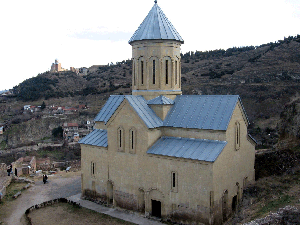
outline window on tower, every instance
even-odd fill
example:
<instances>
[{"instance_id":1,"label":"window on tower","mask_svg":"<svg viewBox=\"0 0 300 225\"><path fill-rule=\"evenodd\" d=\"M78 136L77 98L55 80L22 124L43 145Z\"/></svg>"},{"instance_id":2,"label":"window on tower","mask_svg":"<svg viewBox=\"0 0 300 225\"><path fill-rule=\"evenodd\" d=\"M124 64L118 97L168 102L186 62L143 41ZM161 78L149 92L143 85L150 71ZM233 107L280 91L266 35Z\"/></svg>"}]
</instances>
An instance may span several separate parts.
<instances>
[{"instance_id":1,"label":"window on tower","mask_svg":"<svg viewBox=\"0 0 300 225\"><path fill-rule=\"evenodd\" d=\"M178 82L178 75L177 72L178 74L177 70L178 72L177 61L175 61L175 83L177 86Z\"/></svg>"},{"instance_id":2,"label":"window on tower","mask_svg":"<svg viewBox=\"0 0 300 225\"><path fill-rule=\"evenodd\" d=\"M166 74L166 84L168 84L168 60L166 60L166 64L165 66L166 72L165 70Z\"/></svg>"},{"instance_id":3,"label":"window on tower","mask_svg":"<svg viewBox=\"0 0 300 225\"><path fill-rule=\"evenodd\" d=\"M155 75L155 71L156 67L155 69L156 64L155 66L155 60L153 60L153 84L155 84L155 77L156 79Z\"/></svg>"},{"instance_id":4,"label":"window on tower","mask_svg":"<svg viewBox=\"0 0 300 225\"><path fill-rule=\"evenodd\" d=\"M133 85L136 86L136 81L135 68L135 62L133 62L133 67L132 68L133 72L132 70L133 76Z\"/></svg>"},{"instance_id":5,"label":"window on tower","mask_svg":"<svg viewBox=\"0 0 300 225\"><path fill-rule=\"evenodd\" d=\"M144 82L144 63L145 62L141 61L141 83L143 86Z\"/></svg>"}]
</instances>

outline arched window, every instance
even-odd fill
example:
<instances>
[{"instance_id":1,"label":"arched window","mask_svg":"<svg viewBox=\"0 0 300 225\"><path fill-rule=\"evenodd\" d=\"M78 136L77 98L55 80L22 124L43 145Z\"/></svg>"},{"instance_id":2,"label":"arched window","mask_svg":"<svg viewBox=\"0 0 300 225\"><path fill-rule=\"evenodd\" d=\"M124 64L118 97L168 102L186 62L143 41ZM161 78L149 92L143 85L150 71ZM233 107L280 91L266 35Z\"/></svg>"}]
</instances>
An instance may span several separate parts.
<instances>
[{"instance_id":1,"label":"arched window","mask_svg":"<svg viewBox=\"0 0 300 225\"><path fill-rule=\"evenodd\" d=\"M168 84L168 79L169 71L168 64L169 60L166 60L165 63L165 71L166 79L165 77L166 81L166 84Z\"/></svg>"},{"instance_id":2,"label":"arched window","mask_svg":"<svg viewBox=\"0 0 300 225\"><path fill-rule=\"evenodd\" d=\"M178 70L179 76L179 81L178 79L179 84L179 88L181 88L181 59L179 59L179 72Z\"/></svg>"},{"instance_id":3,"label":"arched window","mask_svg":"<svg viewBox=\"0 0 300 225\"><path fill-rule=\"evenodd\" d=\"M171 191L174 192L178 192L178 173L176 171L172 171L171 174Z\"/></svg>"},{"instance_id":4,"label":"arched window","mask_svg":"<svg viewBox=\"0 0 300 225\"><path fill-rule=\"evenodd\" d=\"M96 167L96 163L95 162L91 162L91 176L95 176Z\"/></svg>"},{"instance_id":5,"label":"arched window","mask_svg":"<svg viewBox=\"0 0 300 225\"><path fill-rule=\"evenodd\" d=\"M118 128L117 135L118 151L123 151L125 150L124 146L125 148L124 143L124 132L123 128L119 127L121 128Z\"/></svg>"},{"instance_id":6,"label":"arched window","mask_svg":"<svg viewBox=\"0 0 300 225\"><path fill-rule=\"evenodd\" d=\"M129 132L129 138L130 136L129 141L129 145L130 153L135 153L136 151L136 132L135 128L131 128Z\"/></svg>"},{"instance_id":7,"label":"arched window","mask_svg":"<svg viewBox=\"0 0 300 225\"><path fill-rule=\"evenodd\" d=\"M143 86L144 82L144 61L141 61L141 83Z\"/></svg>"},{"instance_id":8,"label":"arched window","mask_svg":"<svg viewBox=\"0 0 300 225\"><path fill-rule=\"evenodd\" d=\"M175 64L175 85L179 84L178 83L178 63L176 59Z\"/></svg>"},{"instance_id":9,"label":"arched window","mask_svg":"<svg viewBox=\"0 0 300 225\"><path fill-rule=\"evenodd\" d=\"M135 67L135 62L133 61L132 73L133 75L133 85L136 86L136 80Z\"/></svg>"},{"instance_id":10,"label":"arched window","mask_svg":"<svg viewBox=\"0 0 300 225\"><path fill-rule=\"evenodd\" d=\"M239 150L240 146L240 123L238 122L236 122L235 131L235 142L236 150Z\"/></svg>"},{"instance_id":11,"label":"arched window","mask_svg":"<svg viewBox=\"0 0 300 225\"><path fill-rule=\"evenodd\" d=\"M153 84L155 84L156 80L155 81L156 77L156 63L154 59L153 62L153 66L152 70L154 71L152 71L153 77Z\"/></svg>"}]
</instances>

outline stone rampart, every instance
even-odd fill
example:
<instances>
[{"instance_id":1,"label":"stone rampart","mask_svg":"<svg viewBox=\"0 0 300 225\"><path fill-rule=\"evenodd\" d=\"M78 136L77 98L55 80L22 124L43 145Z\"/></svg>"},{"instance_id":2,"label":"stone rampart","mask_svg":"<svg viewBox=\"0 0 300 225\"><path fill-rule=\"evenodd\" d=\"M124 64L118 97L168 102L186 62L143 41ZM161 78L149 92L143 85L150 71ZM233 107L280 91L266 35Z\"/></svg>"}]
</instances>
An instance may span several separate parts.
<instances>
[{"instance_id":1,"label":"stone rampart","mask_svg":"<svg viewBox=\"0 0 300 225\"><path fill-rule=\"evenodd\" d=\"M6 189L8 185L9 187L10 182L11 184L12 176L6 176L4 177L0 177L0 202L3 199L6 193Z\"/></svg>"}]
</instances>

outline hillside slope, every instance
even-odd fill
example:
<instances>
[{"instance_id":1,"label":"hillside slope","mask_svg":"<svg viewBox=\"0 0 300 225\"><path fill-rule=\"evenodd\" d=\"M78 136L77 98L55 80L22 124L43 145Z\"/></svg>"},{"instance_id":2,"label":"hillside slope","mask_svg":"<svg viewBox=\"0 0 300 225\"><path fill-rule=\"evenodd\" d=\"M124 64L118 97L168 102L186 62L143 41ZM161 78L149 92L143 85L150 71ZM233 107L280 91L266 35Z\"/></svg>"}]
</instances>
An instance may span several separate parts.
<instances>
[{"instance_id":1,"label":"hillside slope","mask_svg":"<svg viewBox=\"0 0 300 225\"><path fill-rule=\"evenodd\" d=\"M204 94L202 95L235 94L240 95L250 121L251 121L250 132L258 141L261 147L269 147L277 143L278 137L278 132L277 125L280 119L280 115L286 104L300 91L300 34L296 37L290 37L275 43L270 43L255 47L251 46L238 48L231 48L226 50L217 50L205 52L189 52L182 55L182 86L183 94ZM53 99L71 98L79 95L83 103L87 101L92 97L104 100L111 94L131 94L131 84L132 60L127 60L108 66L94 66L89 69L89 73L85 76L79 76L72 72L51 73L47 72L25 81L13 88L16 99L27 102L44 99L48 101L54 101ZM91 106L99 108L96 103Z\"/></svg>"}]
</instances>

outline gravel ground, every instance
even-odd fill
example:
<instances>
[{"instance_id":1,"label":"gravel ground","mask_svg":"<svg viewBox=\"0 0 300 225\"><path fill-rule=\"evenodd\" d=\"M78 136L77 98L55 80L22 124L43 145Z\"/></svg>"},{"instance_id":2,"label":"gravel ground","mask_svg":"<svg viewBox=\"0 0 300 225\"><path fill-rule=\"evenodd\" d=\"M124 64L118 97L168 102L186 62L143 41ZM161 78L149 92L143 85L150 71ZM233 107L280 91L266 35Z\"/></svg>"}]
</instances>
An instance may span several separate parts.
<instances>
[{"instance_id":1,"label":"gravel ground","mask_svg":"<svg viewBox=\"0 0 300 225\"><path fill-rule=\"evenodd\" d=\"M67 174L64 172L54 175L48 176L48 182L44 185L42 181L42 177L35 179L35 184L27 190L23 192L21 196L14 200L5 204L6 216L0 219L7 225L24 225L24 214L26 209L34 205L53 199L63 197L65 198L71 196L81 193L81 182L80 171L75 173L72 172ZM1 210L4 210L2 205Z\"/></svg>"}]
</instances>

